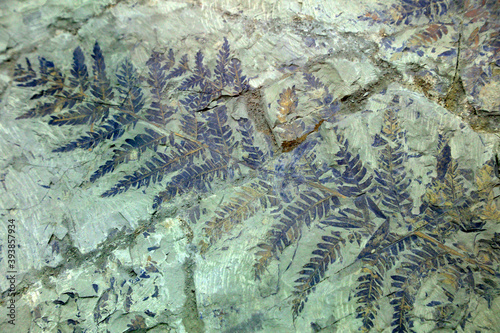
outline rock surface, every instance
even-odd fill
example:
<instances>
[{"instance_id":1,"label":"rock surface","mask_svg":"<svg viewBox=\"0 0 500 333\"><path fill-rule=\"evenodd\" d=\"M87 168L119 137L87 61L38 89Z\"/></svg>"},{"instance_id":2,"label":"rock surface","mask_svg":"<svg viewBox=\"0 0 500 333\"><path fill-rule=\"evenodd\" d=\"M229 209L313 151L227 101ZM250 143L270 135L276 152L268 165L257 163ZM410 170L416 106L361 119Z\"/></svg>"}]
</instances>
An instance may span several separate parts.
<instances>
[{"instance_id":1,"label":"rock surface","mask_svg":"<svg viewBox=\"0 0 500 333\"><path fill-rule=\"evenodd\" d=\"M498 1L264 1L27 1L8 1L0 3L0 100L1 201L0 248L1 332L353 332L357 331L390 332L495 332L500 326L500 226L500 54L500 6Z\"/></svg>"}]
</instances>

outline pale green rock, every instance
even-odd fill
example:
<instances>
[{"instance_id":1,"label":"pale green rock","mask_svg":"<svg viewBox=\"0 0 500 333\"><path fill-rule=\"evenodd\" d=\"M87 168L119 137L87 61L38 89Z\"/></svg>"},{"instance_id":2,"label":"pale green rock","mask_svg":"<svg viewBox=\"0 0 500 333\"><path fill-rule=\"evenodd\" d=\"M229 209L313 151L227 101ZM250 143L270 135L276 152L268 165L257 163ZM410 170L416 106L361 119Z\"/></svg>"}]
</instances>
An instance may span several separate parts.
<instances>
[{"instance_id":1,"label":"pale green rock","mask_svg":"<svg viewBox=\"0 0 500 333\"><path fill-rule=\"evenodd\" d=\"M363 309L376 311L370 332L392 332L398 291L404 290L411 300L405 320L412 320L416 332L494 332L500 325L497 314L500 306L498 235L500 231L498 171L500 116L500 89L497 2L433 1L428 13L403 7L410 2L392 1L173 1L4 1L0 6L0 216L0 274L8 276L8 219L16 220L16 327L8 323L9 280L0 278L0 332L334 332L355 332L363 327ZM155 149L129 155L130 161L93 183L88 180L125 142L148 129L181 134L183 103L196 89L176 89L183 78L170 79L162 103L181 109L163 129L142 120L121 138L90 149L56 153L52 151L102 126L49 126L50 116L26 119L15 119L49 96L36 96L38 87L19 87L14 72L17 64L26 68L25 57L39 73L39 56L55 63L57 69L70 77L75 47L81 47L91 84L94 80L91 57L96 40L101 47L114 98L110 105L115 110L122 106L117 76L126 58L136 67L147 109L151 106L151 91L146 64L152 53L188 55L190 71L195 70L195 55L200 50L213 78L225 37L251 89L237 94L226 91L195 116L201 122L222 102L227 108L227 122L236 143L227 162L233 174L208 181L209 186L191 189L162 204L160 209L151 208L155 196L187 166L183 163L157 183L104 199L101 194L126 176L132 174L158 153L176 151L171 140ZM408 188L396 190L411 197L410 218L386 207L383 192L373 186L351 197L344 191L353 184L337 180L347 167L337 156L343 149L337 135L347 138L350 157L357 157L373 185L384 171L377 139L390 141L391 134L383 131L389 109L397 116ZM385 221L389 221L390 238L417 235L422 243L392 256L384 272L379 299L367 305L361 301L361 284L369 273L381 269L359 255L370 248L370 238ZM294 313L294 305L311 264L326 248L324 237L334 237L337 231L341 240L335 259L312 285L300 313ZM317 193L338 193L339 204L322 217L303 223L291 208L313 191ZM362 211L360 200L370 195L388 219L365 207L370 216L360 228L334 227L319 223L333 216ZM418 276L406 267L425 244L456 263L439 264ZM289 216L300 224L286 234L291 244L280 241L260 274L255 271L262 251L277 234L280 225ZM463 187L448 196L442 170L447 148ZM267 163L258 170L243 162L252 156L243 145L245 138L268 156ZM248 120L254 126L253 138L241 134L241 124ZM323 83L314 89L306 82L309 73ZM391 245L382 244L369 253L382 256ZM445 215L446 222L426 214L428 208ZM410 286L398 287L397 275L410 279ZM272 202L262 203L266 198L280 203L280 212L273 212ZM198 167L205 161L196 155L192 163ZM258 180L269 185L268 193L258 186ZM313 170L330 170L317 177Z\"/></svg>"}]
</instances>

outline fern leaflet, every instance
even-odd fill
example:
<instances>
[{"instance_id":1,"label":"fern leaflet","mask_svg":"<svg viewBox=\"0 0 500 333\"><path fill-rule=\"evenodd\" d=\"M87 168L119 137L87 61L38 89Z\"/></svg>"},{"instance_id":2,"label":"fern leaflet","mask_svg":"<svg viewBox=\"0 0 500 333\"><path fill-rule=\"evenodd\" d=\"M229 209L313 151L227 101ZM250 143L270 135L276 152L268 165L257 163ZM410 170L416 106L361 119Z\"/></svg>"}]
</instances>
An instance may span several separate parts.
<instances>
[{"instance_id":1,"label":"fern leaflet","mask_svg":"<svg viewBox=\"0 0 500 333\"><path fill-rule=\"evenodd\" d=\"M261 249L256 254L259 258L255 266L256 277L258 280L265 270L271 259L276 256L292 243L298 239L303 225L310 226L312 222L318 218L321 219L330 213L331 209L340 205L337 192L322 191L315 189L311 189L300 194L298 199L291 203L283 212L283 216L280 220L280 224L275 224L272 229L267 233L266 238L267 242L258 244Z\"/></svg>"},{"instance_id":2,"label":"fern leaflet","mask_svg":"<svg viewBox=\"0 0 500 333\"><path fill-rule=\"evenodd\" d=\"M301 312L310 292L314 291L316 286L324 276L328 266L338 260L342 260L340 249L341 245L345 245L345 240L340 236L340 232L332 232L330 236L323 236L322 239L325 242L317 244L318 249L311 253L317 256L311 258L309 263L305 264L299 274L304 276L294 281L297 283L294 293L295 297L292 303L292 312L295 319L300 312Z\"/></svg>"},{"instance_id":3,"label":"fern leaflet","mask_svg":"<svg viewBox=\"0 0 500 333\"><path fill-rule=\"evenodd\" d=\"M387 109L384 114L384 124L381 130L381 134L376 134L372 146L377 147L382 147L379 154L378 161L378 170L375 170L375 180L377 184L377 189L381 194L381 203L384 208L385 215L396 213L404 219L410 217L413 206L413 202L408 191L411 183L405 170L404 164L407 158L407 154L403 147L405 132L401 131L398 118L395 111L391 109Z\"/></svg>"},{"instance_id":4,"label":"fern leaflet","mask_svg":"<svg viewBox=\"0 0 500 333\"><path fill-rule=\"evenodd\" d=\"M272 187L263 181L257 183L253 183L247 186L243 186L241 191L237 193L237 196L231 198L231 202L225 205L216 213L217 217L207 223L204 229L206 240L202 240L199 245L201 253L205 253L209 247L222 237L223 233L229 232L235 225L241 223L255 214L261 207L265 209L274 207L275 212L280 209L279 201L273 194Z\"/></svg>"}]
</instances>

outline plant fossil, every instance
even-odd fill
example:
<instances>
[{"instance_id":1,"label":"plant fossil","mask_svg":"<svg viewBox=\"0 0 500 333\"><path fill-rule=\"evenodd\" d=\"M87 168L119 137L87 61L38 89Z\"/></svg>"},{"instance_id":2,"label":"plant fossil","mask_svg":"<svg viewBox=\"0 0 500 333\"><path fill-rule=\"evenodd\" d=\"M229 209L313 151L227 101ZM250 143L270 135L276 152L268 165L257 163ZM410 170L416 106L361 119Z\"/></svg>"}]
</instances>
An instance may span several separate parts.
<instances>
[{"instance_id":1,"label":"plant fossil","mask_svg":"<svg viewBox=\"0 0 500 333\"><path fill-rule=\"evenodd\" d=\"M500 215L493 189L499 184L494 172L498 167L493 159L478 170L464 170L452 157L448 137L441 135L436 155L436 174L426 186L427 192L419 199L409 189L414 176L406 161L411 157L406 144L406 133L398 113L402 104L396 96L383 114L383 125L373 139L372 148L378 155L376 168L368 168L337 125L329 132L336 139L334 163L324 163L317 150L326 143L319 130L324 122L335 123L341 103L334 99L327 85L310 73L303 73L301 83L312 93L306 96L317 105L318 122L314 129L308 130L298 121L297 140L282 147L282 154L275 154L270 146L257 144L253 121L248 118L233 118L229 99L247 93L251 88L238 60L232 54L228 40L224 39L216 57L214 70L205 66L203 52L197 52L192 65L187 54L177 57L172 49L165 53L153 52L145 65L147 73L142 77L130 60L124 60L117 69L116 78L111 77L99 44L95 43L91 57L91 74L81 47L75 48L70 74L62 73L54 63L40 56L37 71L27 58L25 66L17 65L14 79L20 87L33 89L36 105L17 118L43 117L52 126L82 126L87 132L54 149L53 153L67 153L77 149L112 149L112 157L100 165L89 178L91 184L119 170L128 173L102 194L102 198L119 195L133 188L140 189L163 183L153 202L154 209L191 191L205 193L213 190L214 184L241 178L244 183L211 215L198 211L190 215L192 224L205 219L199 238L199 252L205 254L234 228L262 211L274 220L257 245L254 276L258 280L268 273L269 264L280 258L283 252L314 226L320 226L322 231L316 247L297 275L291 305L293 319L297 318L307 305L308 298L324 279L330 266L336 263L361 265L361 272L351 293L361 331L370 331L375 327L382 305L392 308L392 332L414 332L415 318L412 314L417 304L416 295L427 280L437 279L443 296L424 305L432 310L437 327L465 327L471 308L454 296L461 289L468 295L475 294L489 301L500 291L494 279L498 278L499 236L481 238L473 252L450 245L447 239L460 232L482 233L486 224L500 220ZM284 89L278 100L279 122L284 124L300 103L293 85ZM347 262L343 254L347 249L358 252L358 256ZM138 315L130 327L144 327L144 319ZM129 163L135 166L134 171L126 171ZM452 320L459 311L461 320ZM429 32L440 33L438 27Z\"/></svg>"}]
</instances>

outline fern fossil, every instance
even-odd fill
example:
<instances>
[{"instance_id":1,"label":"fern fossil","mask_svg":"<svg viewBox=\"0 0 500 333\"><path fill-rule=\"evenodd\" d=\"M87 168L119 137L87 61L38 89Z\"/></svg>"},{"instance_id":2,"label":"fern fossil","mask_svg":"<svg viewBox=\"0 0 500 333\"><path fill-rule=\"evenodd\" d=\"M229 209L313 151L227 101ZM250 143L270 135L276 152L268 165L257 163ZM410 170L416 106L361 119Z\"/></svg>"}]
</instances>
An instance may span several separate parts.
<instances>
[{"instance_id":1,"label":"fern fossil","mask_svg":"<svg viewBox=\"0 0 500 333\"><path fill-rule=\"evenodd\" d=\"M147 63L148 73L147 77L140 77L132 63L127 60L123 61L116 76L118 84L116 90L111 87L102 52L96 41L92 56L92 81L89 77L83 52L79 46L73 53L73 64L69 77L62 74L51 61L39 57L40 71L36 72L27 58L27 68L17 65L15 76L21 87L38 87L42 91L32 96L32 100L44 97L45 102L40 102L33 108L18 118L42 117L51 114L50 125L90 125L90 129L86 134L52 151L57 152L68 152L78 148L92 149L111 141L116 141L139 125L141 133L126 139L114 153L113 157L98 168L90 177L90 182L94 182L123 164L140 159L149 150L156 154L131 174L126 176L110 189L102 193L103 197L114 196L132 188L147 187L162 180L164 176L177 172L164 190L155 198L154 207L158 207L164 201L194 188L201 190L209 188L214 177L222 178L231 177L241 160L234 163L233 151L238 143L233 131L227 123L227 110L224 104L216 100L223 94L230 96L240 94L249 89L246 77L242 74L239 61L231 55L229 44L226 39L218 53L214 75L203 63L204 56L201 51L196 54L194 68L190 67L188 56L183 54L178 64L171 49L166 55L154 51ZM248 150L250 167L256 168L265 158L265 153L252 145L253 127L248 121L241 128L245 136L241 149ZM189 92L177 105L166 105L169 80L182 77L177 89ZM164 126L174 120L174 116L179 117L181 132L172 132ZM146 81L150 88L150 97L147 101L140 83ZM215 105L202 114L197 112L203 110L214 100ZM194 160L198 158L205 161L196 166ZM159 146L169 146L165 151L158 151Z\"/></svg>"},{"instance_id":2,"label":"fern fossil","mask_svg":"<svg viewBox=\"0 0 500 333\"><path fill-rule=\"evenodd\" d=\"M392 308L392 332L410 332L414 330L414 309L418 290L427 279L438 277L447 287L440 286L448 301L430 301L427 306L433 309L439 323L451 315L450 307L456 300L451 296L458 288L477 293L490 302L493 295L500 292L497 285L490 283L499 274L495 271L499 258L498 235L480 240L474 253L450 247L445 240L458 232L482 232L486 223L500 219L493 189L499 182L494 176L495 161L487 162L472 181L470 170L462 170L452 156L447 137L441 135L436 156L436 175L427 186L427 193L420 198L413 197L410 191L412 171L408 166L409 153L401 120L398 115L401 102L396 97L385 112L380 132L374 136L372 146L377 153L377 166L372 173L360 156L351 149L349 140L336 125L331 132L336 140L334 164L321 163L317 149L325 142L318 131L324 122L335 123L342 103L334 99L327 85L310 73L303 73L301 83L311 92L308 97L316 104L317 126L310 132L297 121L303 134L283 149L285 153L275 156L270 147L260 148L255 141L256 134L251 119L233 119L224 98L244 94L250 87L238 60L232 55L228 40L218 50L215 68L211 70L204 63L204 54L199 50L192 66L187 55L177 57L172 49L165 53L154 52L146 63L147 75L141 76L129 60L122 61L116 75L117 88L113 87L98 42L94 46L92 54L92 74L88 71L84 53L79 46L74 50L72 68L69 74L63 74L52 61L39 57L39 69L35 70L27 58L25 67L17 65L14 78L20 87L36 89L31 98L38 104L17 118L43 117L53 126L86 126L86 133L54 149L54 153L70 152L77 149L109 148L116 141L112 156L95 170L88 181L94 183L132 162L136 168L103 193L102 197L117 196L133 188L145 188L163 181L163 190L157 193L153 203L154 209L191 191L206 193L219 181L233 180L243 174L250 177L214 213L203 226L199 244L200 253L205 254L238 225L244 223L261 211L275 220L256 245L255 278L260 280L266 273L270 263L280 259L286 249L315 227L323 232L309 259L297 273L291 305L293 319L298 318L307 306L308 297L314 292L334 265L356 263L362 266L350 299L356 303L356 316L363 331L374 330L386 295L393 290L385 305ZM279 121L283 122L300 106L295 85L283 90L278 101ZM432 13L422 10L413 14L431 16L447 10L440 2ZM351 262L346 262L343 253L349 249L359 253ZM189 215L193 223L201 219L201 213L193 208ZM182 96L171 103L171 90ZM130 327L143 327L143 322L138 318ZM477 282L469 283L471 274L475 274ZM398 25L411 15L398 18Z\"/></svg>"}]
</instances>

